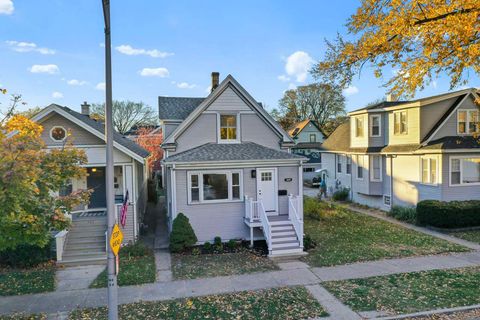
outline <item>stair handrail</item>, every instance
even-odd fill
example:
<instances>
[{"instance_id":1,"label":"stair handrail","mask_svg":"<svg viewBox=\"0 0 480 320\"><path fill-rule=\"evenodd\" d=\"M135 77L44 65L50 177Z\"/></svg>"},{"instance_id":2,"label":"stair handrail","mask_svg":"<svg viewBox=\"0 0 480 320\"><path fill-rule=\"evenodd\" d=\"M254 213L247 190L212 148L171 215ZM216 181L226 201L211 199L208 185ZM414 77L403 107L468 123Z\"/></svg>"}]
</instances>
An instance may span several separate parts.
<instances>
[{"instance_id":1,"label":"stair handrail","mask_svg":"<svg viewBox=\"0 0 480 320\"><path fill-rule=\"evenodd\" d=\"M63 258L63 254L65 247L66 243L66 239L68 232L66 229L59 232L55 235L56 249L56 253L57 261L61 262Z\"/></svg>"},{"instance_id":2,"label":"stair handrail","mask_svg":"<svg viewBox=\"0 0 480 320\"><path fill-rule=\"evenodd\" d=\"M290 221L291 221L297 236L301 248L303 248L303 242L304 228L303 219L299 216L298 212L299 204L298 202L299 200L296 196L290 195L288 197L288 213Z\"/></svg>"},{"instance_id":3,"label":"stair handrail","mask_svg":"<svg viewBox=\"0 0 480 320\"><path fill-rule=\"evenodd\" d=\"M259 218L262 225L263 232L266 239L267 244L269 253L271 253L272 249L272 236L271 225L266 214L266 212L262 201L257 201L257 210L259 213Z\"/></svg>"}]
</instances>

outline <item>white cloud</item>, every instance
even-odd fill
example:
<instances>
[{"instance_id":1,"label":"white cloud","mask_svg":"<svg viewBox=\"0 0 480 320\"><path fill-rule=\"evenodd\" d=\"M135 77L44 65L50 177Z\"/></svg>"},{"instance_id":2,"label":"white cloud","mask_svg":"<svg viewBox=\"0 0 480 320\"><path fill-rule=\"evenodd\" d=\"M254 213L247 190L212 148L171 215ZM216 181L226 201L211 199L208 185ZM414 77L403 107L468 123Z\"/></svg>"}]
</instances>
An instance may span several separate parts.
<instances>
[{"instance_id":1,"label":"white cloud","mask_svg":"<svg viewBox=\"0 0 480 320\"><path fill-rule=\"evenodd\" d=\"M431 82L431 86L435 89L436 89L438 84L437 85L437 81L434 80Z\"/></svg>"},{"instance_id":2,"label":"white cloud","mask_svg":"<svg viewBox=\"0 0 480 320\"><path fill-rule=\"evenodd\" d=\"M51 55L55 54L55 50L47 48L42 47L38 47L36 43L30 42L17 41L9 40L11 41L6 41L6 44L14 51L23 53L26 52L37 52L44 55Z\"/></svg>"},{"instance_id":3,"label":"white cloud","mask_svg":"<svg viewBox=\"0 0 480 320\"><path fill-rule=\"evenodd\" d=\"M63 94L60 92L56 91L52 93L52 98L59 99L63 98Z\"/></svg>"},{"instance_id":4,"label":"white cloud","mask_svg":"<svg viewBox=\"0 0 480 320\"><path fill-rule=\"evenodd\" d=\"M295 90L297 87L294 83L290 83L288 87L288 90Z\"/></svg>"},{"instance_id":5,"label":"white cloud","mask_svg":"<svg viewBox=\"0 0 480 320\"><path fill-rule=\"evenodd\" d=\"M181 83L177 83L177 87L183 89L191 89L196 87L196 84L190 84L186 82L179 82Z\"/></svg>"},{"instance_id":6,"label":"white cloud","mask_svg":"<svg viewBox=\"0 0 480 320\"><path fill-rule=\"evenodd\" d=\"M161 67L159 68L144 68L140 71L140 75L143 76L152 76L164 78L169 76L169 72L168 69Z\"/></svg>"},{"instance_id":7,"label":"white cloud","mask_svg":"<svg viewBox=\"0 0 480 320\"><path fill-rule=\"evenodd\" d=\"M344 89L343 90L343 94L346 96L350 96L358 93L359 91L359 89L355 86L350 86Z\"/></svg>"},{"instance_id":8,"label":"white cloud","mask_svg":"<svg viewBox=\"0 0 480 320\"><path fill-rule=\"evenodd\" d=\"M87 84L88 82L86 81L74 79L70 79L72 80L68 80L67 83L68 85L77 86L82 86Z\"/></svg>"},{"instance_id":9,"label":"white cloud","mask_svg":"<svg viewBox=\"0 0 480 320\"><path fill-rule=\"evenodd\" d=\"M0 0L0 14L10 15L14 12L14 8L13 1L11 0Z\"/></svg>"},{"instance_id":10,"label":"white cloud","mask_svg":"<svg viewBox=\"0 0 480 320\"><path fill-rule=\"evenodd\" d=\"M123 54L128 55L146 55L155 58L165 58L174 54L172 53L160 51L156 49L149 50L143 49L133 48L132 46L128 45L120 45L115 48L117 51Z\"/></svg>"},{"instance_id":11,"label":"white cloud","mask_svg":"<svg viewBox=\"0 0 480 320\"><path fill-rule=\"evenodd\" d=\"M59 73L60 70L59 69L57 65L53 64L48 64L46 65L34 65L29 69L31 73L41 73L54 74Z\"/></svg>"},{"instance_id":12,"label":"white cloud","mask_svg":"<svg viewBox=\"0 0 480 320\"><path fill-rule=\"evenodd\" d=\"M205 90L206 93L209 94L211 93L212 86L210 86L212 85L208 86Z\"/></svg>"},{"instance_id":13,"label":"white cloud","mask_svg":"<svg viewBox=\"0 0 480 320\"><path fill-rule=\"evenodd\" d=\"M287 82L290 81L290 78L285 75L280 75L276 78L279 80L283 82Z\"/></svg>"},{"instance_id":14,"label":"white cloud","mask_svg":"<svg viewBox=\"0 0 480 320\"><path fill-rule=\"evenodd\" d=\"M314 61L309 54L303 51L297 51L290 55L287 59L285 67L285 70L288 75L296 78L296 81L301 83L305 82L309 71Z\"/></svg>"},{"instance_id":15,"label":"white cloud","mask_svg":"<svg viewBox=\"0 0 480 320\"><path fill-rule=\"evenodd\" d=\"M95 88L97 90L105 91L106 90L106 86L105 82L101 82L97 84Z\"/></svg>"}]
</instances>

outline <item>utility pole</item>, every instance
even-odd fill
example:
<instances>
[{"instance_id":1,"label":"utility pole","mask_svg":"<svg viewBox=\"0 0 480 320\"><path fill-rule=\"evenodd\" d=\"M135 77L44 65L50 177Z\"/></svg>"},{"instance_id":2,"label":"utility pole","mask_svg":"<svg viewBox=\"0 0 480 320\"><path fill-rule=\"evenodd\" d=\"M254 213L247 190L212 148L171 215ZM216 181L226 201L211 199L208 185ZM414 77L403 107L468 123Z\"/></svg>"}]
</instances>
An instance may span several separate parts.
<instances>
[{"instance_id":1,"label":"utility pole","mask_svg":"<svg viewBox=\"0 0 480 320\"><path fill-rule=\"evenodd\" d=\"M112 100L112 86L111 63L111 45L110 22L110 0L102 0L105 26L105 69L106 91L105 116L106 157L106 194L108 227L107 239L111 238L113 228L116 221L116 215L114 201L114 170L113 147L113 137ZM108 320L118 320L118 301L116 267L116 258L110 246L107 246L108 295Z\"/></svg>"}]
</instances>

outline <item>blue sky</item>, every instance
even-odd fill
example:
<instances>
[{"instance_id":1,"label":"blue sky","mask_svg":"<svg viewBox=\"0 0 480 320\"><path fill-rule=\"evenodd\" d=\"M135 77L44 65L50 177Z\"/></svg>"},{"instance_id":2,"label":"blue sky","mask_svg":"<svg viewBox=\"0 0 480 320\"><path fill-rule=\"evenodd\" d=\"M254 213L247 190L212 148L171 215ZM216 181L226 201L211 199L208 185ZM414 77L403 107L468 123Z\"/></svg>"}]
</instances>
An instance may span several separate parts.
<instances>
[{"instance_id":1,"label":"blue sky","mask_svg":"<svg viewBox=\"0 0 480 320\"><path fill-rule=\"evenodd\" d=\"M114 99L143 101L156 109L158 96L206 96L212 71L219 71L222 78L230 73L257 99L273 109L287 88L310 83L314 80L306 71L312 63L322 57L325 49L324 38L332 39L337 32L345 33L345 22L360 3L352 0L332 1L299 0L295 1L265 0L233 2L229 1L141 1L113 0L112 5L113 88ZM69 1L65 0L33 1L23 0L0 0L0 85L15 93L21 93L29 106L45 106L53 102L79 110L82 101L95 102L105 101L102 86L104 79L103 16L100 0ZM375 79L367 68L345 93L348 111L385 96L382 79ZM418 93L419 97L448 91L448 79L440 78L422 92ZM473 76L469 86L480 86L479 78ZM7 102L6 97L0 97L0 101L4 106Z\"/></svg>"}]
</instances>

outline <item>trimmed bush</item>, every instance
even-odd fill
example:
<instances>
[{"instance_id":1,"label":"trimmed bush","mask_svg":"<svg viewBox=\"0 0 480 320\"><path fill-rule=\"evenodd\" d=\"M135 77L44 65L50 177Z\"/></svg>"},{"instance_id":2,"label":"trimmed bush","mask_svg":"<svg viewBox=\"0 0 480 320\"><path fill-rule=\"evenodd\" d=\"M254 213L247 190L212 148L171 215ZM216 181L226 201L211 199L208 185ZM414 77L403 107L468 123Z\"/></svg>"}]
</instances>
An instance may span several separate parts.
<instances>
[{"instance_id":1,"label":"trimmed bush","mask_svg":"<svg viewBox=\"0 0 480 320\"><path fill-rule=\"evenodd\" d=\"M305 234L304 238L303 239L303 246L305 251L307 251L316 247L317 245L316 241L308 234Z\"/></svg>"},{"instance_id":2,"label":"trimmed bush","mask_svg":"<svg viewBox=\"0 0 480 320\"><path fill-rule=\"evenodd\" d=\"M232 251L237 247L237 243L234 239L230 239L227 243L227 245L228 249Z\"/></svg>"},{"instance_id":3,"label":"trimmed bush","mask_svg":"<svg viewBox=\"0 0 480 320\"><path fill-rule=\"evenodd\" d=\"M212 246L212 244L211 243L207 241L207 243L206 241L203 245L203 250L207 253L211 253L213 249Z\"/></svg>"},{"instance_id":4,"label":"trimmed bush","mask_svg":"<svg viewBox=\"0 0 480 320\"><path fill-rule=\"evenodd\" d=\"M316 199L309 197L304 197L304 216L307 218L315 220L320 220L322 219L325 208L325 203L322 202Z\"/></svg>"},{"instance_id":5,"label":"trimmed bush","mask_svg":"<svg viewBox=\"0 0 480 320\"><path fill-rule=\"evenodd\" d=\"M455 228L480 226L480 200L458 201L445 202L434 200L425 200L417 203L417 220L419 224L443 228Z\"/></svg>"},{"instance_id":6,"label":"trimmed bush","mask_svg":"<svg viewBox=\"0 0 480 320\"><path fill-rule=\"evenodd\" d=\"M182 213L179 213L173 222L172 231L170 235L170 250L173 252L181 252L188 248L193 246L198 240L188 218Z\"/></svg>"},{"instance_id":7,"label":"trimmed bush","mask_svg":"<svg viewBox=\"0 0 480 320\"><path fill-rule=\"evenodd\" d=\"M343 188L335 192L334 193L332 197L333 200L336 201L344 201L348 200L350 193L350 189L348 188Z\"/></svg>"},{"instance_id":8,"label":"trimmed bush","mask_svg":"<svg viewBox=\"0 0 480 320\"><path fill-rule=\"evenodd\" d=\"M388 213L388 215L402 221L405 221L411 223L415 223L416 221L416 209L415 207L411 207L393 206L391 210Z\"/></svg>"},{"instance_id":9,"label":"trimmed bush","mask_svg":"<svg viewBox=\"0 0 480 320\"><path fill-rule=\"evenodd\" d=\"M34 267L38 265L46 262L54 258L53 256L50 244L48 244L42 248L42 247L30 245L21 245L13 249L9 249L0 252L0 265L11 266L9 267L27 268Z\"/></svg>"}]
</instances>

